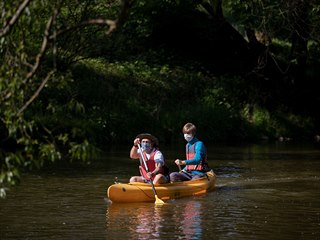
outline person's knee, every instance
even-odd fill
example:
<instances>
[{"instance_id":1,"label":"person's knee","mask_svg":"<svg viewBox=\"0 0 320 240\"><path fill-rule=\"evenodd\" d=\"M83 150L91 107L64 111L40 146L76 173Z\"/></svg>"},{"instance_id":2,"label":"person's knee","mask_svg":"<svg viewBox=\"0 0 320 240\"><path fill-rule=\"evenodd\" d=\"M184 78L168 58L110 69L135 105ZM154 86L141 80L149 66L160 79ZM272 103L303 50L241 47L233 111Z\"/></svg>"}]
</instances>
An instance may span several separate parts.
<instances>
[{"instance_id":1,"label":"person's knee","mask_svg":"<svg viewBox=\"0 0 320 240\"><path fill-rule=\"evenodd\" d=\"M137 177L133 176L135 177L131 177L129 181L130 182L137 182L138 181Z\"/></svg>"},{"instance_id":2,"label":"person's knee","mask_svg":"<svg viewBox=\"0 0 320 240\"><path fill-rule=\"evenodd\" d=\"M206 175L204 174L196 174L198 175L194 175L192 178L193 180L196 179L202 178L202 177Z\"/></svg>"},{"instance_id":3,"label":"person's knee","mask_svg":"<svg viewBox=\"0 0 320 240\"><path fill-rule=\"evenodd\" d=\"M168 182L167 178L163 175L162 174L158 174L158 176L157 174L153 181L154 184L163 184L168 183Z\"/></svg>"},{"instance_id":4,"label":"person's knee","mask_svg":"<svg viewBox=\"0 0 320 240\"><path fill-rule=\"evenodd\" d=\"M170 174L170 180L171 182L180 181L179 174L178 172L174 172Z\"/></svg>"}]
</instances>

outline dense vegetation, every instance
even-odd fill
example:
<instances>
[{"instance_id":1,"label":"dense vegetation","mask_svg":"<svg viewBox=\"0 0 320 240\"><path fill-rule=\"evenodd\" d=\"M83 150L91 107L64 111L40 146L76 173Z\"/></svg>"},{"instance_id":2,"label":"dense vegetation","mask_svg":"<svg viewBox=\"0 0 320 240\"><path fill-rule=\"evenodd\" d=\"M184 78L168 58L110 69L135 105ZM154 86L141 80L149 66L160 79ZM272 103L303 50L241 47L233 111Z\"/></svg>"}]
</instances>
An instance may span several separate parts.
<instances>
[{"instance_id":1,"label":"dense vegetation","mask_svg":"<svg viewBox=\"0 0 320 240\"><path fill-rule=\"evenodd\" d=\"M1 0L0 33L0 160L1 164L0 183L0 195L5 196L5 188L19 181L19 171L26 169L40 168L48 162L80 160L87 163L112 144L130 143L135 135L141 132L150 132L159 137L160 141L169 143L179 138L182 125L188 121L194 122L203 133L201 138L209 142L256 141L262 138L272 140L282 138L298 140L312 140L320 131L319 95L320 57L320 5L317 1L292 0L272 1L258 0L159 0L155 1L139 0L77 0L63 1Z\"/></svg>"}]
</instances>

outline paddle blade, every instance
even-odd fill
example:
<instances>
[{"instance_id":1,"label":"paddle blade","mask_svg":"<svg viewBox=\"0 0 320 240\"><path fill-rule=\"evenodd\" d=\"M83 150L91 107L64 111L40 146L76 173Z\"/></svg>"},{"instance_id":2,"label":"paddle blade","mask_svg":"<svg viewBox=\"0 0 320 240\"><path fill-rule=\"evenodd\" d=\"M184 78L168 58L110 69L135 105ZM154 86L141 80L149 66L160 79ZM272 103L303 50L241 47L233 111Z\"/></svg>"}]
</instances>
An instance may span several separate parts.
<instances>
[{"instance_id":1,"label":"paddle blade","mask_svg":"<svg viewBox=\"0 0 320 240\"><path fill-rule=\"evenodd\" d=\"M157 197L159 196L155 195L155 204L165 204L165 202L159 198Z\"/></svg>"}]
</instances>

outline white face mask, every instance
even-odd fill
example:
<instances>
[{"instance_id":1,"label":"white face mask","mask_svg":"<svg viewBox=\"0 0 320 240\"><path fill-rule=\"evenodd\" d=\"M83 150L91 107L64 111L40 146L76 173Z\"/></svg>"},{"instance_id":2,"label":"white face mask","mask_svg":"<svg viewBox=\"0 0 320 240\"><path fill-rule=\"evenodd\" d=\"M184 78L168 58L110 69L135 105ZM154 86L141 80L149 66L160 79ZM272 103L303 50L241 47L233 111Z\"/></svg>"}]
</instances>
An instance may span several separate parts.
<instances>
[{"instance_id":1,"label":"white face mask","mask_svg":"<svg viewBox=\"0 0 320 240\"><path fill-rule=\"evenodd\" d=\"M191 134L184 134L184 137L187 142L189 142L193 139L193 135Z\"/></svg>"},{"instance_id":2,"label":"white face mask","mask_svg":"<svg viewBox=\"0 0 320 240\"><path fill-rule=\"evenodd\" d=\"M142 143L141 145L142 151L147 151L147 152L151 150L151 144L149 143Z\"/></svg>"}]
</instances>

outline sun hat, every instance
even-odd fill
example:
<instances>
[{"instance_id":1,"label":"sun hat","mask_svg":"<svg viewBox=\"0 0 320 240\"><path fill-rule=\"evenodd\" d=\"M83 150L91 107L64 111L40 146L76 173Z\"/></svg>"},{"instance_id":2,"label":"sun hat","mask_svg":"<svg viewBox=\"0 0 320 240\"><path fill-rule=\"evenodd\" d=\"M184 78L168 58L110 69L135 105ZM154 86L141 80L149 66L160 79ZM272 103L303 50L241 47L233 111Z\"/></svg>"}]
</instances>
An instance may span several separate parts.
<instances>
[{"instance_id":1,"label":"sun hat","mask_svg":"<svg viewBox=\"0 0 320 240\"><path fill-rule=\"evenodd\" d=\"M159 146L159 142L157 138L152 135L148 133L142 133L138 135L135 137L140 139L140 141L143 139L148 139L153 142L154 147L158 147Z\"/></svg>"}]
</instances>

